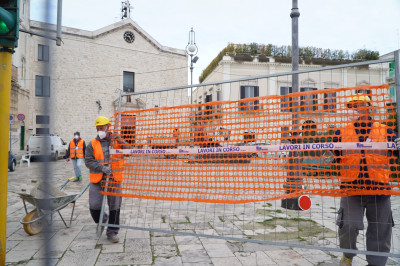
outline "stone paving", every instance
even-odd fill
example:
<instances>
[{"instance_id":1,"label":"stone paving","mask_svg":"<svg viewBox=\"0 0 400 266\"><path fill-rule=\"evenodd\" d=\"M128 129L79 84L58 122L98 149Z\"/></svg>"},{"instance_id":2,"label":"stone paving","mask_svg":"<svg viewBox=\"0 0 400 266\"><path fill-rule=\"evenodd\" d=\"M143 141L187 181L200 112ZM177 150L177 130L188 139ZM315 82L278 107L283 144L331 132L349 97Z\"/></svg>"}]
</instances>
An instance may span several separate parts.
<instances>
[{"instance_id":1,"label":"stone paving","mask_svg":"<svg viewBox=\"0 0 400 266\"><path fill-rule=\"evenodd\" d=\"M32 162L30 166L17 167L16 172L8 172L7 242L6 265L43 265L47 261L48 265L217 265L338 265L341 254L336 252L326 252L319 250L252 243L194 236L153 232L129 229L120 229L120 242L116 244L110 243L103 234L99 239L96 234L96 228L88 210L88 191L77 200L71 227L66 228L57 214L53 216L53 223L48 228L50 235L50 248L46 249L43 234L31 236L27 235L20 221L25 215L23 202L15 192L28 191L43 177L43 162ZM231 216L215 216L212 212L220 211L222 207L217 205L212 209L201 204L194 205L188 202L184 213L180 208L182 203L167 203L157 202L152 205L145 201L134 199L124 199L121 217L121 224L148 228L165 229L174 228L183 232L256 239L272 232L277 237L282 232L288 233L291 229L285 224L280 225L275 222L274 229L270 232L265 228L254 228L263 221L263 215L271 210L276 212L276 217L285 217L285 213L279 213L274 202L268 204L258 203L245 212L237 207L224 206L224 213ZM316 226L323 226L327 232L322 239L314 236L313 243L333 247L337 247L336 228L334 224L335 212L338 202L332 199L321 201L321 197L316 197L313 201L313 207L322 211L302 212L300 219L309 218L316 222ZM51 172L50 176L55 185L60 186L65 180L73 175L73 164L62 161L50 162ZM84 181L80 182L70 182L65 189L68 192L80 192L88 183L88 170L83 166ZM400 221L400 204L397 196L393 202L394 221ZM395 227L393 239L396 253L400 253L400 231ZM353 265L366 265L365 256L359 255L354 260ZM64 218L68 220L72 210L71 204L61 211ZM389 260L388 265L400 265L393 260ZM29 210L33 209L33 205L27 204ZM297 238L303 238L297 231ZM281 240L275 237L276 242ZM196 205L196 210L191 209Z\"/></svg>"}]
</instances>

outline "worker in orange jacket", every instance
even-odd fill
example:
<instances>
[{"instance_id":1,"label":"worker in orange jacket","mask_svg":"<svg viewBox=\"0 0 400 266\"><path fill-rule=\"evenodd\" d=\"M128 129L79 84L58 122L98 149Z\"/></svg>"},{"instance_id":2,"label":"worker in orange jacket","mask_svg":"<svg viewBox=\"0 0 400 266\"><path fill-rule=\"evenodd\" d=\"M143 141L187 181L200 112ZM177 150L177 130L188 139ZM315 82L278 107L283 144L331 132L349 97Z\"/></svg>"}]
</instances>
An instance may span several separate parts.
<instances>
[{"instance_id":1,"label":"worker in orange jacket","mask_svg":"<svg viewBox=\"0 0 400 266\"><path fill-rule=\"evenodd\" d=\"M350 192L356 190L366 191L355 196L353 192L350 196L342 197L336 223L339 227L338 232L339 236L340 248L357 250L356 244L359 231L364 229L363 217L365 212L368 223L366 234L366 246L368 251L390 252L393 221L391 207L390 195L364 194L368 191L390 190L389 175L390 177L389 158L394 155L392 151L384 150L359 149L355 150L349 150L335 151L336 161L341 167L340 173L341 189ZM349 124L336 131L332 142L397 142L396 135L392 129L383 124L373 121L373 106L369 95L357 94L349 99L346 104ZM388 257L380 256L366 255L368 265L385 265ZM345 252L342 257L340 265L352 265L352 259L357 254Z\"/></svg>"},{"instance_id":2,"label":"worker in orange jacket","mask_svg":"<svg viewBox=\"0 0 400 266\"><path fill-rule=\"evenodd\" d=\"M89 209L92 217L95 223L99 223L100 218L103 195L99 194L102 188L102 183L106 181L107 178L111 178L115 180L112 185L114 188L119 186L117 182L122 181L122 175L114 169L112 171L111 166L110 153L109 148L112 144L113 139L112 134L109 130L110 123L108 118L99 115L95 122L97 133L97 135L87 146L85 157L85 165L89 169L90 183L91 183L89 191ZM108 224L119 225L120 223L120 209L122 200L121 197L112 195L107 195L107 201L109 209L109 214L104 213L103 220L105 224L108 219ZM118 233L120 228L119 227L109 226L106 231L107 239L113 243L118 243L119 241Z\"/></svg>"},{"instance_id":3,"label":"worker in orange jacket","mask_svg":"<svg viewBox=\"0 0 400 266\"><path fill-rule=\"evenodd\" d=\"M80 131L79 133L78 131L74 133L74 138L70 143L67 151L65 157L67 161L68 161L72 160L74 169L75 177L73 180L74 182L83 180L82 179L82 174L81 167L83 158L84 159L85 155L86 145L84 140L80 138Z\"/></svg>"}]
</instances>

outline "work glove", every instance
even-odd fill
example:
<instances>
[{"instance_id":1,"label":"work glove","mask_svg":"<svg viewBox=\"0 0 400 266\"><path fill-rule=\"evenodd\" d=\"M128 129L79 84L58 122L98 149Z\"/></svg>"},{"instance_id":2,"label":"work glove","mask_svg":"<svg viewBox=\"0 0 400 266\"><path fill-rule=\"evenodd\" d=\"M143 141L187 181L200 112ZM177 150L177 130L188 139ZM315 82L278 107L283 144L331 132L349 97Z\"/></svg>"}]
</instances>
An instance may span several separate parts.
<instances>
[{"instance_id":1,"label":"work glove","mask_svg":"<svg viewBox=\"0 0 400 266\"><path fill-rule=\"evenodd\" d=\"M397 150L400 150L400 138L396 138L394 141L397 147Z\"/></svg>"},{"instance_id":2,"label":"work glove","mask_svg":"<svg viewBox=\"0 0 400 266\"><path fill-rule=\"evenodd\" d=\"M68 158L67 157L66 162L69 162L70 160L70 158Z\"/></svg>"},{"instance_id":3,"label":"work glove","mask_svg":"<svg viewBox=\"0 0 400 266\"><path fill-rule=\"evenodd\" d=\"M103 165L102 172L108 176L111 176L112 173L112 169L110 167L104 166Z\"/></svg>"}]
</instances>

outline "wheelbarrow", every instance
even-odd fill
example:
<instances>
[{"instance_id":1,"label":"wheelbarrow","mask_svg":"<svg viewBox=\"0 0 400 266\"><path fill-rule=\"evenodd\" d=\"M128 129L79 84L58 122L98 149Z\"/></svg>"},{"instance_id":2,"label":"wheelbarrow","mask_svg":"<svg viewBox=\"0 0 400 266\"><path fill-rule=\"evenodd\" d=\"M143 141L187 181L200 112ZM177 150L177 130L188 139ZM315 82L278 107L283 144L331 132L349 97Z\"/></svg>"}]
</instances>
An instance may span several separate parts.
<instances>
[{"instance_id":1,"label":"wheelbarrow","mask_svg":"<svg viewBox=\"0 0 400 266\"><path fill-rule=\"evenodd\" d=\"M68 193L63 190L66 185L76 177L72 177L67 180L59 189L49 184L40 183L36 188L32 189L30 194L24 193L17 193L22 198L26 214L26 216L20 221L26 233L30 235L35 235L39 233L43 230L45 222L51 224L53 219L52 217L55 212L57 212L66 227L69 228L71 225L75 207L76 200L87 190L90 185L90 182L81 193ZM68 226L60 211L71 203L73 204L69 225ZM35 210L28 211L26 204L27 202L35 206Z\"/></svg>"}]
</instances>

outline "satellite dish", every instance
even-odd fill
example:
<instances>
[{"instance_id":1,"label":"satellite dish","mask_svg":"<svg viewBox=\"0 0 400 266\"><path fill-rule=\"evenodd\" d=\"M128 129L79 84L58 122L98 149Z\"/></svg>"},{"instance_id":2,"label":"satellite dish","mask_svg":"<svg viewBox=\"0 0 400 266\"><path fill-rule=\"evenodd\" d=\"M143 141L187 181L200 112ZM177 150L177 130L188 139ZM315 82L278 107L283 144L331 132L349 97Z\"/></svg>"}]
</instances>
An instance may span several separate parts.
<instances>
[{"instance_id":1,"label":"satellite dish","mask_svg":"<svg viewBox=\"0 0 400 266\"><path fill-rule=\"evenodd\" d=\"M142 100L140 98L136 98L136 101L138 105L140 108L144 108L146 105L146 103Z\"/></svg>"}]
</instances>

